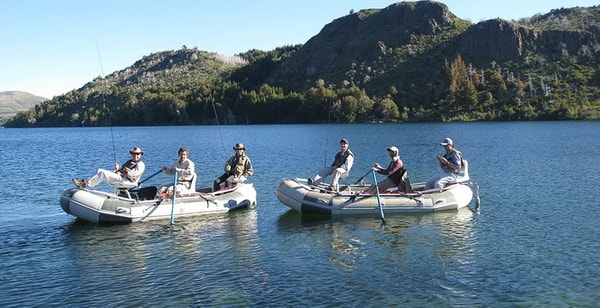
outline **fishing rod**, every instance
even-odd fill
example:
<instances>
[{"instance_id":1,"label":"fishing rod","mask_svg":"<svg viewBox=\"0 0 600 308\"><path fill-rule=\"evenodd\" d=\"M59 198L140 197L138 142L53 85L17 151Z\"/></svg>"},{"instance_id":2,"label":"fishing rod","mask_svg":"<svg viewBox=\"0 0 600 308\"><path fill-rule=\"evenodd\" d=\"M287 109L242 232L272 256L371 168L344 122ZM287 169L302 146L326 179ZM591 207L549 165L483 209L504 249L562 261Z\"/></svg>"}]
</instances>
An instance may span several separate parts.
<instances>
[{"instance_id":1,"label":"fishing rod","mask_svg":"<svg viewBox=\"0 0 600 308\"><path fill-rule=\"evenodd\" d=\"M215 105L214 100L214 95L212 99L211 98L213 110L215 115L215 119L218 129L221 141L222 150L225 157L226 155L227 157L223 137L220 126L218 116Z\"/></svg>"},{"instance_id":2,"label":"fishing rod","mask_svg":"<svg viewBox=\"0 0 600 308\"><path fill-rule=\"evenodd\" d=\"M112 116L109 112L108 116L109 124L111 135L113 154L114 161L117 162L116 149L115 141L114 136L111 118L112 118ZM101 71L101 80L104 79L104 75L103 64L100 51L99 45L97 41L96 42L97 52L99 60L99 63ZM103 106L106 106L105 101L105 97L103 93L101 93L103 102Z\"/></svg>"},{"instance_id":3,"label":"fishing rod","mask_svg":"<svg viewBox=\"0 0 600 308\"><path fill-rule=\"evenodd\" d=\"M323 168L327 167L327 158L328 160L327 153L327 148L329 136L329 134L327 134L327 135L324 146L324 155ZM332 105L332 101L330 100L329 104L328 113L328 118L327 123L329 126L330 122L331 113Z\"/></svg>"}]
</instances>

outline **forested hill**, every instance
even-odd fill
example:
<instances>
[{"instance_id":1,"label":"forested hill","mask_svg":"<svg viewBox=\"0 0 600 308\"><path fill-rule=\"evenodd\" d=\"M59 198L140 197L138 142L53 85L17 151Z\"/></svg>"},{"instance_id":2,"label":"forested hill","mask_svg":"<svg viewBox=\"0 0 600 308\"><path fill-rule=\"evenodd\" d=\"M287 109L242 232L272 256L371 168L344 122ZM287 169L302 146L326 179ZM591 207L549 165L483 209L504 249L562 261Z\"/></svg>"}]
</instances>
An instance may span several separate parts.
<instances>
[{"instance_id":1,"label":"forested hill","mask_svg":"<svg viewBox=\"0 0 600 308\"><path fill-rule=\"evenodd\" d=\"M14 117L6 123L7 127L124 125L157 125L271 123L442 121L533 120L600 120L600 7L563 8L517 21L494 19L473 24L456 16L442 3L430 1L396 3L382 9L366 9L335 19L307 42L294 46L283 46L271 51L251 50L234 57L226 57L192 48L159 52L146 56L131 66L103 78L99 77L77 90L58 96Z\"/></svg>"}]
</instances>

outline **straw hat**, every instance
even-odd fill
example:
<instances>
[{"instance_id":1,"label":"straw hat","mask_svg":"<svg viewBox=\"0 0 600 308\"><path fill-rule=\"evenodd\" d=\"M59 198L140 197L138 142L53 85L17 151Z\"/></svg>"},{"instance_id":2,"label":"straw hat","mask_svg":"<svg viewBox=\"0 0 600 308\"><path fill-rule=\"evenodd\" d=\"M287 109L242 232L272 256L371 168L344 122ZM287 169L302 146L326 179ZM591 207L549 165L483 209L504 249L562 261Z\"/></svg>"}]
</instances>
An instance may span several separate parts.
<instances>
[{"instance_id":1,"label":"straw hat","mask_svg":"<svg viewBox=\"0 0 600 308\"><path fill-rule=\"evenodd\" d=\"M137 147L134 147L131 151L130 149L130 154L142 154L143 156L144 152L140 149L142 148Z\"/></svg>"}]
</instances>

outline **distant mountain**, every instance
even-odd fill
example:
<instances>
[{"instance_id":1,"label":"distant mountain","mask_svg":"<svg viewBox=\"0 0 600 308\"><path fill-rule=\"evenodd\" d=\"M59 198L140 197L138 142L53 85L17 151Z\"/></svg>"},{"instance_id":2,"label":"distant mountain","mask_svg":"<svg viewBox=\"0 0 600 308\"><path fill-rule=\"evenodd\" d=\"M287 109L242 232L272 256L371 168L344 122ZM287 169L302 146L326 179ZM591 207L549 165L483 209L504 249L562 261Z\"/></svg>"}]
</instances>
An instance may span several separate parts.
<instances>
[{"instance_id":1,"label":"distant mountain","mask_svg":"<svg viewBox=\"0 0 600 308\"><path fill-rule=\"evenodd\" d=\"M517 21L494 19L473 24L454 15L445 4L433 1L397 2L385 8L360 10L334 20L303 45L284 46L271 51L251 50L233 57L225 57L193 48L153 53L122 70L94 80L80 88L42 103L40 107L22 112L6 123L7 127L61 126L227 124L355 122L535 120L600 120L600 7L558 9Z\"/></svg>"},{"instance_id":2,"label":"distant mountain","mask_svg":"<svg viewBox=\"0 0 600 308\"><path fill-rule=\"evenodd\" d=\"M4 124L4 123L9 117L14 115L18 112L25 111L47 99L43 97L37 96L26 92L16 91L5 91L0 93L0 125Z\"/></svg>"}]
</instances>

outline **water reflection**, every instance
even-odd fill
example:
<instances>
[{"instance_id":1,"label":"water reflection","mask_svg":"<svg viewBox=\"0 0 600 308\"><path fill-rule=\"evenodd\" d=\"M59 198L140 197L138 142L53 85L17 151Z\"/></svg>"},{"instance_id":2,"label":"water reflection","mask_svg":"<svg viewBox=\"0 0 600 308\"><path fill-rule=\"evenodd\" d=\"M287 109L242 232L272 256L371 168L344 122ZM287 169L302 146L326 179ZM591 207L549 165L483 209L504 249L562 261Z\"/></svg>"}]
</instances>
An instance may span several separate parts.
<instances>
[{"instance_id":1,"label":"water reflection","mask_svg":"<svg viewBox=\"0 0 600 308\"><path fill-rule=\"evenodd\" d=\"M468 207L457 211L387 216L385 226L378 217L330 217L301 215L291 210L280 216L278 222L278 231L284 233L299 232L312 237L315 242L324 241L328 243L327 247L323 247L325 254L328 249L335 253L328 257L329 261L347 270L351 270L363 258L370 255L380 255L383 259L398 260L416 253L434 254L442 262L455 259L459 255L468 251L474 235L472 222L473 213Z\"/></svg>"},{"instance_id":2,"label":"water reflection","mask_svg":"<svg viewBox=\"0 0 600 308\"><path fill-rule=\"evenodd\" d=\"M108 296L112 292L129 288L135 291L133 303L131 298L116 299L115 304L134 305L141 305L148 302L148 296L157 300L152 303L188 304L218 302L224 297L245 298L249 294L231 294L235 293L252 293L231 286L238 284L240 279L252 280L252 284L265 282L260 276L261 270L257 268L260 249L258 242L257 213L253 210L245 210L222 215L220 214L176 219L174 226L167 221L157 221L124 225L100 226L76 220L65 226L65 245L69 251L66 262L71 277L78 277L76 283L88 292L92 290L102 296ZM144 294L150 290L154 290L154 294ZM219 279L223 283L213 283Z\"/></svg>"}]
</instances>

